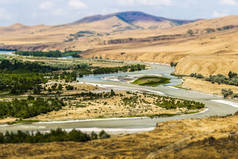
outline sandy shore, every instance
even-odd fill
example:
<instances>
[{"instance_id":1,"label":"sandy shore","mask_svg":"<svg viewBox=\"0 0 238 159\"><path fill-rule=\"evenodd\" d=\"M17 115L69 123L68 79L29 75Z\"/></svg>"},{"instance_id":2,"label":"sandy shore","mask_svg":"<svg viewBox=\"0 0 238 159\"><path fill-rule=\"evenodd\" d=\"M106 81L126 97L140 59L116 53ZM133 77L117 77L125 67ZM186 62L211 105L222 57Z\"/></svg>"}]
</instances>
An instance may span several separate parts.
<instances>
[{"instance_id":1,"label":"sandy shore","mask_svg":"<svg viewBox=\"0 0 238 159\"><path fill-rule=\"evenodd\" d=\"M16 121L16 118L7 118L3 119L0 119L0 124L8 123Z\"/></svg>"}]
</instances>

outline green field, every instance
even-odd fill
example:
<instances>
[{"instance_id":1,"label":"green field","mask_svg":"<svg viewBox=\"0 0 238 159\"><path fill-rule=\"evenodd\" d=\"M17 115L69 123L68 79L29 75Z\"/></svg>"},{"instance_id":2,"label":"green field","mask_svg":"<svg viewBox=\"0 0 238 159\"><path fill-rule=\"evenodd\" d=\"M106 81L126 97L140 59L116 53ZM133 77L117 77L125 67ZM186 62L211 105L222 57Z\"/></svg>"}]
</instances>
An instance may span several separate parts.
<instances>
[{"instance_id":1,"label":"green field","mask_svg":"<svg viewBox=\"0 0 238 159\"><path fill-rule=\"evenodd\" d=\"M141 77L136 80L133 82L131 83L134 84L143 86L147 86L156 87L162 84L166 84L170 83L170 79L165 77L153 76L143 76L145 77Z\"/></svg>"}]
</instances>

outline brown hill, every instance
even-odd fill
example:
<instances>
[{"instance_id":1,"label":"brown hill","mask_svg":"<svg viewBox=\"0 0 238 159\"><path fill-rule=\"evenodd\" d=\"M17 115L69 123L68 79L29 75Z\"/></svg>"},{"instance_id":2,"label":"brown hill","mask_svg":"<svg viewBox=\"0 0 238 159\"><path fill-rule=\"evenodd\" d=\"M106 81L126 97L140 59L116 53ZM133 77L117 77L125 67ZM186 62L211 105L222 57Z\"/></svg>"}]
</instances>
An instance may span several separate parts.
<instances>
[{"instance_id":1,"label":"brown hill","mask_svg":"<svg viewBox=\"0 0 238 159\"><path fill-rule=\"evenodd\" d=\"M138 28L142 29L147 28L153 29L158 27L158 25L162 25L160 23L168 22L170 25L164 26L167 28L177 25L180 25L190 23L195 21L189 20L184 20L170 19L162 17L159 17L144 13L145 12L133 11L129 11L127 12L122 12L105 15L99 15L86 17L73 23L74 24L78 24L89 23L103 20L113 18L111 17L116 17L124 22L129 24L134 25ZM147 23L146 27L145 27L144 23Z\"/></svg>"},{"instance_id":2,"label":"brown hill","mask_svg":"<svg viewBox=\"0 0 238 159\"><path fill-rule=\"evenodd\" d=\"M80 35L76 38L69 35L76 34L81 31L86 32L84 31L96 32L89 37L95 36L91 39L90 37L89 41L100 39L101 40L109 36L120 35L126 31L130 31L134 32L138 31L165 28L169 28L183 24L193 22L186 20L178 20L159 17L151 15L141 12L122 12L106 15L100 15L88 17L82 19L73 23L57 26L42 26L44 25L36 26L25 26L20 24L16 24L8 27L0 27L0 34L1 32L0 39L1 43L7 45L19 45L44 44L53 43L54 47L59 46L54 43L63 43L66 41L80 41L80 43L85 40L88 44L88 39L83 38L89 36L85 35ZM49 49L53 49L50 46ZM67 44L64 45L65 48ZM70 43L67 45L71 45ZM58 45L62 46L62 44ZM62 49L64 48L57 48Z\"/></svg>"},{"instance_id":3,"label":"brown hill","mask_svg":"<svg viewBox=\"0 0 238 159\"><path fill-rule=\"evenodd\" d=\"M238 16L230 16L214 19L202 20L191 23L178 26L173 22L165 18L155 20L159 17L151 17L146 21L144 20L145 14L126 17L127 21L121 17L116 16L112 13L110 16L88 17L80 21L70 24L58 26L32 26L28 27L20 25L0 28L0 42L4 48L14 48L26 50L64 50L65 48L73 50L80 50L85 51L83 56L88 57L102 56L104 58L128 60L133 60L157 62L169 64L171 62L180 62L176 68L176 73L179 74L201 73L206 75L210 74L227 73L232 70L238 72L238 62L237 54L238 48L237 44L238 24L237 20ZM7 28L20 28L10 31L3 31ZM152 25L159 26L151 29Z\"/></svg>"},{"instance_id":4,"label":"brown hill","mask_svg":"<svg viewBox=\"0 0 238 159\"><path fill-rule=\"evenodd\" d=\"M237 54L238 48L237 43L238 25L236 20L238 16L229 16L222 18L198 21L193 23L162 30L157 30L156 35L151 32L151 36L148 35L149 31L145 34L148 38L143 38L134 34L124 33L128 35L135 35L133 40L131 40L125 35L121 35L122 38L114 39L111 43L103 48L91 50L85 53L85 57L101 56L106 58L128 60L133 60L157 62L169 64L171 62L180 62L176 68L176 73L179 74L201 73L205 75L222 73L225 74L232 70L238 73L238 59ZM193 34L192 35L188 34L188 30L192 30ZM121 54L123 51L123 57Z\"/></svg>"}]
</instances>

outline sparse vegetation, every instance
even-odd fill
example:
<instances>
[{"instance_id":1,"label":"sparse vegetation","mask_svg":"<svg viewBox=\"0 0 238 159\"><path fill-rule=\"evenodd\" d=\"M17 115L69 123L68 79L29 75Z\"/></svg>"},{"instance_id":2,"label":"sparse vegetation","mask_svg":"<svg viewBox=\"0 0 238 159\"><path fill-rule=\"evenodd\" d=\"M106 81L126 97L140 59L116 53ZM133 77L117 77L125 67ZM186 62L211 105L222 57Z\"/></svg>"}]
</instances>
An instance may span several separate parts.
<instances>
[{"instance_id":1,"label":"sparse vegetation","mask_svg":"<svg viewBox=\"0 0 238 159\"><path fill-rule=\"evenodd\" d=\"M227 76L221 74L215 75L210 75L210 76L206 78L201 74L192 73L190 76L191 77L193 77L201 79L205 79L205 80L210 82L213 83L224 84L238 86L238 74L230 71Z\"/></svg>"},{"instance_id":2,"label":"sparse vegetation","mask_svg":"<svg viewBox=\"0 0 238 159\"><path fill-rule=\"evenodd\" d=\"M205 29L206 33L211 33L216 32L216 30L212 28L207 28Z\"/></svg>"},{"instance_id":3,"label":"sparse vegetation","mask_svg":"<svg viewBox=\"0 0 238 159\"><path fill-rule=\"evenodd\" d=\"M86 31L80 31L76 33L72 34L69 34L68 40L67 38L65 41L65 42L69 42L74 41L78 39L83 37L98 36L102 36L103 34L102 33L98 33L90 31L84 30Z\"/></svg>"},{"instance_id":4,"label":"sparse vegetation","mask_svg":"<svg viewBox=\"0 0 238 159\"><path fill-rule=\"evenodd\" d=\"M143 102L146 103L150 104L154 103L153 104L162 108L164 108L168 110L173 109L181 108L185 108L189 110L193 110L200 109L204 108L205 106L203 103L192 101L175 98L168 97L156 95L147 95L153 97L155 100L151 103L144 100ZM124 105L128 105L132 107L136 107L136 105L140 104L141 99L138 96L134 95L133 96L124 98L123 101Z\"/></svg>"},{"instance_id":5,"label":"sparse vegetation","mask_svg":"<svg viewBox=\"0 0 238 159\"><path fill-rule=\"evenodd\" d=\"M204 77L203 75L194 73L193 73L189 76L192 77L205 80L206 81L210 82L214 84L216 83L220 85L221 84L229 85L238 86L238 74L234 72L231 72L231 71L226 75L228 76L226 76L222 74L215 75L211 75L208 77ZM231 89L223 89L222 88L221 93L224 97L225 98L231 97L232 98L238 98L238 94L234 93Z\"/></svg>"}]
</instances>

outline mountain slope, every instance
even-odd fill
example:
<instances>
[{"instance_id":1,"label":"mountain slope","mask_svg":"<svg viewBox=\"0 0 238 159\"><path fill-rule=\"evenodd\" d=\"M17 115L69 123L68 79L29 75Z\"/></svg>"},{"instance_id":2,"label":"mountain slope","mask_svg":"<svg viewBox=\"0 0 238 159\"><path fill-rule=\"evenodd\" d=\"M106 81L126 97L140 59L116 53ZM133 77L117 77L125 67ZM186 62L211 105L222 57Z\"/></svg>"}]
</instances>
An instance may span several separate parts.
<instances>
[{"instance_id":1,"label":"mountain slope","mask_svg":"<svg viewBox=\"0 0 238 159\"><path fill-rule=\"evenodd\" d=\"M129 24L134 25L138 24L138 22L152 22L157 23L166 22L170 22L172 27L173 26L176 25L180 25L190 23L195 21L186 20L182 20L170 19L162 17L159 17L144 13L145 12L131 11L129 12L122 12L105 15L98 15L86 17L73 23L73 24L77 24L90 23L92 22L104 20L109 18L116 17Z\"/></svg>"}]
</instances>

